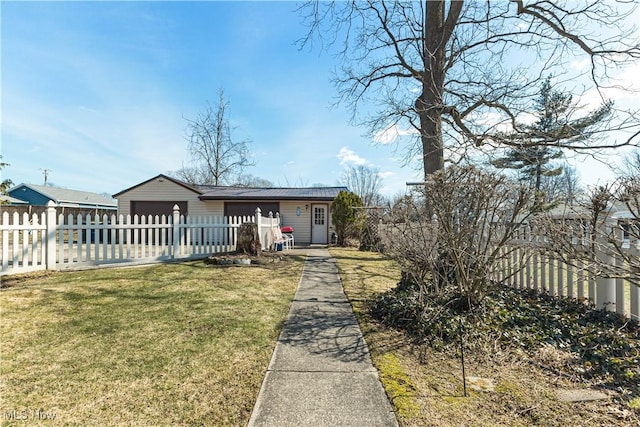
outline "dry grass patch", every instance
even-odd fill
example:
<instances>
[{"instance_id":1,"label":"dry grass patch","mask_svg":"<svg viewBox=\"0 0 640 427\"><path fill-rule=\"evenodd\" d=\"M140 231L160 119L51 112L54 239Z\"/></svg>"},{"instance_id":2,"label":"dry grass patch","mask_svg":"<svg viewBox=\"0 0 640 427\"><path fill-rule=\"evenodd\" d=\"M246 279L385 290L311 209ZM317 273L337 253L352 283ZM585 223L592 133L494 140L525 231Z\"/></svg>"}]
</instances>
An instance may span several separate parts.
<instances>
[{"instance_id":1,"label":"dry grass patch","mask_svg":"<svg viewBox=\"0 0 640 427\"><path fill-rule=\"evenodd\" d=\"M0 368L0 412L6 422L8 413L26 411L33 421L32 411L39 409L56 414L56 424L103 425L241 425L247 422L282 323L287 313L301 274L302 258L273 266L213 268L199 262L120 269L109 269L4 278L5 287L0 292L2 358Z\"/></svg>"},{"instance_id":2,"label":"dry grass patch","mask_svg":"<svg viewBox=\"0 0 640 427\"><path fill-rule=\"evenodd\" d=\"M346 294L350 299L386 391L395 409L400 424L404 426L542 426L637 425L638 419L632 408L626 408L610 400L591 402L569 403L558 401L557 394L560 390L582 388L588 385L573 382L563 374L540 367L551 358L561 360L568 355L546 349L533 358L521 351L498 351L490 355L480 352L466 354L466 375L492 379L496 386L494 392L481 392L469 390L469 397L463 397L463 385L459 353L452 351L437 351L424 345L419 345L402 332L385 327L372 319L367 310L367 300L396 286L401 274L393 262L375 254L335 248L330 252L337 261Z\"/></svg>"}]
</instances>

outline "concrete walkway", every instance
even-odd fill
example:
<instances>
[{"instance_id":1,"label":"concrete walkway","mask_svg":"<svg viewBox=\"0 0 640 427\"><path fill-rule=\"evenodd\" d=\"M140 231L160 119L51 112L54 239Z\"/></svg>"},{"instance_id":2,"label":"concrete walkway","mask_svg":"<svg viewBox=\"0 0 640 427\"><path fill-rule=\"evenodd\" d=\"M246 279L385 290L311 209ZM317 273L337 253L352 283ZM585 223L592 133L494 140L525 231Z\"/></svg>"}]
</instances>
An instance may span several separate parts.
<instances>
[{"instance_id":1,"label":"concrete walkway","mask_svg":"<svg viewBox=\"0 0 640 427\"><path fill-rule=\"evenodd\" d=\"M397 421L371 361L369 352L350 305L344 293L335 262L330 256L327 249L309 249L298 289L273 354L248 426L398 426Z\"/></svg>"}]
</instances>

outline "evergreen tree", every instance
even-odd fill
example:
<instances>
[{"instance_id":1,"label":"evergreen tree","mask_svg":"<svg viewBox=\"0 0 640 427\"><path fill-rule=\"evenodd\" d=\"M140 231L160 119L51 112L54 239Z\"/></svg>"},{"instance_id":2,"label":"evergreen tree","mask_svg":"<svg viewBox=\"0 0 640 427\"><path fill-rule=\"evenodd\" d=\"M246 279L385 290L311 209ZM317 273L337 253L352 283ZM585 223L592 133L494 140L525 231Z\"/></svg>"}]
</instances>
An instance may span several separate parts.
<instances>
[{"instance_id":1,"label":"evergreen tree","mask_svg":"<svg viewBox=\"0 0 640 427\"><path fill-rule=\"evenodd\" d=\"M563 142L585 140L589 138L591 129L609 115L613 106L612 102L606 102L597 109L578 119L571 118L577 109L571 94L553 90L550 77L546 78L541 87L540 95L534 103L536 120L531 124L521 126L522 131L508 135L507 139L517 143L519 147L509 149L503 157L494 160L492 164L497 168L518 170L521 181L531 181L532 186L539 193L543 178L562 175L563 167L552 164L554 160L563 157L563 151L553 146Z\"/></svg>"},{"instance_id":2,"label":"evergreen tree","mask_svg":"<svg viewBox=\"0 0 640 427\"><path fill-rule=\"evenodd\" d=\"M10 179L6 179L0 182L0 194L3 195L7 195L8 193L9 188L11 188L13 184L11 180ZM9 164L0 161L0 171L5 167L9 166ZM0 201L0 204L2 204L2 201ZM2 156L0 156L1 160Z\"/></svg>"},{"instance_id":3,"label":"evergreen tree","mask_svg":"<svg viewBox=\"0 0 640 427\"><path fill-rule=\"evenodd\" d=\"M335 229L337 236L337 245L344 246L348 238L357 236L362 228L361 219L357 208L364 206L362 200L356 193L344 191L340 191L332 203L331 208L332 223Z\"/></svg>"}]
</instances>

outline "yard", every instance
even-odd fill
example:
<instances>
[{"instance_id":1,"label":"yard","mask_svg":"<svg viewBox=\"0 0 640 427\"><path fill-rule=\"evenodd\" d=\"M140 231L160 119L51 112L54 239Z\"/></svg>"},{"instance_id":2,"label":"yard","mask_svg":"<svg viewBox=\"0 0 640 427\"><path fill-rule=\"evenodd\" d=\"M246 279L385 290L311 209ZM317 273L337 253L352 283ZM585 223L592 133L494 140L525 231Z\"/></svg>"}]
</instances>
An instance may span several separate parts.
<instances>
[{"instance_id":1,"label":"yard","mask_svg":"<svg viewBox=\"0 0 640 427\"><path fill-rule=\"evenodd\" d=\"M567 350L552 344L542 346L530 354L518 348L495 348L491 353L467 350L466 359L466 376L492 380L495 391L476 391L469 388L469 397L464 397L459 349L438 350L416 342L405 333L383 325L372 318L368 309L368 302L378 294L395 287L400 277L400 272L393 262L382 258L378 254L361 252L355 250L333 248L330 253L337 260L346 294L350 299L383 384L395 409L401 426L537 426L637 425L640 421L640 398L635 380L639 367L627 373L633 378L618 387L600 387L597 391L604 391L608 398L603 400L572 403L558 400L558 396L589 388L596 384L561 370L564 365L575 358ZM543 316L535 310L546 310L545 306L541 303L525 308L541 318ZM627 335L627 345L639 346L640 339L637 335ZM595 334L605 333L604 328L595 324L592 329ZM609 358L611 366L622 363L622 359ZM535 333L533 322L530 330ZM481 387L484 380L478 380Z\"/></svg>"},{"instance_id":2,"label":"yard","mask_svg":"<svg viewBox=\"0 0 640 427\"><path fill-rule=\"evenodd\" d=\"M3 278L0 300L1 316L0 415L3 425L13 420L45 421L55 417L55 424L96 425L244 425L248 420L282 323L287 313L301 273L303 259L289 256L289 260L272 266L230 267L209 267L201 262L71 272L45 273Z\"/></svg>"},{"instance_id":3,"label":"yard","mask_svg":"<svg viewBox=\"0 0 640 427\"><path fill-rule=\"evenodd\" d=\"M0 366L0 419L3 425L19 421L76 425L243 425L247 423L281 326L295 292L302 269L302 258L287 256L288 262L264 266L238 267L208 267L201 262L4 277L0 291L0 340L2 347ZM466 362L467 375L491 379L496 386L493 392L470 391L469 397L463 397L459 353L436 350L416 343L404 333L381 325L369 316L367 305L373 296L396 286L400 273L393 263L376 254L335 248L330 252L337 260L346 293L352 303L381 379L402 426L636 425L639 411L627 404L640 398L605 390L610 397L601 401L568 403L556 398L563 390L586 389L590 383L573 381L564 373L552 368L568 356L566 352L548 345L532 355L519 351L500 350L489 356L469 350Z\"/></svg>"}]
</instances>

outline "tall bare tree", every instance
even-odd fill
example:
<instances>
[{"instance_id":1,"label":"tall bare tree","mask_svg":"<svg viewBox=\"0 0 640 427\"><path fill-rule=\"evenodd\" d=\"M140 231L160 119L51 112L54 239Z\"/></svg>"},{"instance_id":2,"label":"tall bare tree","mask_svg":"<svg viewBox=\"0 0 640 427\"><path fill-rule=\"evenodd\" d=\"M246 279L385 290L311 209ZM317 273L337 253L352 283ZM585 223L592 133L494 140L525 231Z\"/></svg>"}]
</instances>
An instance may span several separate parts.
<instances>
[{"instance_id":1,"label":"tall bare tree","mask_svg":"<svg viewBox=\"0 0 640 427\"><path fill-rule=\"evenodd\" d=\"M335 77L340 102L345 102L352 108L354 122L367 126L372 136L394 129L415 129L416 144L409 144L408 158L419 153L426 176L444 167L445 148L458 150L461 156L468 147L484 145L516 146L517 142L503 135L525 131L517 119L526 112L526 100L534 96L545 75L563 76L566 81L582 78L583 90L600 90L615 83L608 74L615 67L622 67L640 59L640 46L631 17L637 4L633 2L558 0L487 2L454 0L403 1L310 2L300 9L310 31L301 43L308 46L318 39L324 44L341 43L339 50L343 62ZM618 141L581 139L576 131L567 127L561 143L553 133L537 140L536 144L581 151L640 144L638 112L615 111L611 118L593 131L594 135L615 129L630 129L635 134ZM581 72L568 64L585 59L589 69Z\"/></svg>"},{"instance_id":2,"label":"tall bare tree","mask_svg":"<svg viewBox=\"0 0 640 427\"><path fill-rule=\"evenodd\" d=\"M187 118L186 137L193 164L176 172L178 177L192 184L221 185L233 182L240 176L245 168L255 164L250 157L250 144L249 140L233 141L232 136L232 130L229 124L228 113L229 102L225 99L223 90L219 90L218 104L214 107L208 104L205 110L192 119Z\"/></svg>"},{"instance_id":3,"label":"tall bare tree","mask_svg":"<svg viewBox=\"0 0 640 427\"><path fill-rule=\"evenodd\" d=\"M382 199L380 192L382 184L382 180L379 169L363 165L356 166L348 166L345 170L340 183L344 185L351 191L360 197L364 206L372 206L377 203Z\"/></svg>"}]
</instances>

